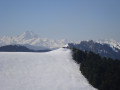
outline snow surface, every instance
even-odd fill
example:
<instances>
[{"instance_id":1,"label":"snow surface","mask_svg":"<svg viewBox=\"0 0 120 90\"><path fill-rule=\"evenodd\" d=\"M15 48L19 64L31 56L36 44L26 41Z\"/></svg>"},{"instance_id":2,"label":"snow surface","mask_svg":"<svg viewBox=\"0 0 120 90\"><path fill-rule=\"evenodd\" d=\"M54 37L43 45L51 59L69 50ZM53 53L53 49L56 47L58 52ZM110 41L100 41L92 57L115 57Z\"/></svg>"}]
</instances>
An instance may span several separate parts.
<instances>
[{"instance_id":1,"label":"snow surface","mask_svg":"<svg viewBox=\"0 0 120 90\"><path fill-rule=\"evenodd\" d=\"M72 60L71 52L69 49L65 49L61 48L50 52L42 53L37 53L19 52L0 52L0 90L97 90L90 85L89 85L87 80L84 77L79 70L79 66Z\"/></svg>"}]
</instances>

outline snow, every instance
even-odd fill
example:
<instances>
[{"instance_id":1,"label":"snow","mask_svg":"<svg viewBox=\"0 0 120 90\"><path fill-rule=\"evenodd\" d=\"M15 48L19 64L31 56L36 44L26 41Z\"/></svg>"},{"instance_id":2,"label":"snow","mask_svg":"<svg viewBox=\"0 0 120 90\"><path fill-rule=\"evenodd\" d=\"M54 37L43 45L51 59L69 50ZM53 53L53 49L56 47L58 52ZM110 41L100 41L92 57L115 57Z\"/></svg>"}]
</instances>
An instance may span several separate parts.
<instances>
[{"instance_id":1,"label":"snow","mask_svg":"<svg viewBox=\"0 0 120 90\"><path fill-rule=\"evenodd\" d=\"M15 52L0 52L0 90L96 90L96 89L92 87L84 77L79 70L79 66L72 60L71 52L69 49L65 49L61 48L50 52L42 53Z\"/></svg>"},{"instance_id":2,"label":"snow","mask_svg":"<svg viewBox=\"0 0 120 90\"><path fill-rule=\"evenodd\" d=\"M118 42L113 39L104 39L106 40L101 40L95 41L101 44L106 44L110 45L111 48L116 52L117 52L115 48L119 49L120 51L120 42Z\"/></svg>"},{"instance_id":3,"label":"snow","mask_svg":"<svg viewBox=\"0 0 120 90\"><path fill-rule=\"evenodd\" d=\"M17 36L15 36L11 37L7 36L0 37L0 46L3 46L13 44L11 45L16 44L27 45L25 44L30 45L34 47L37 46L38 48L38 46L47 48L52 49L54 49L62 47L70 41L68 41L63 39L57 40L55 40L47 38L42 38L40 37L36 34L30 31L27 31L22 34Z\"/></svg>"}]
</instances>

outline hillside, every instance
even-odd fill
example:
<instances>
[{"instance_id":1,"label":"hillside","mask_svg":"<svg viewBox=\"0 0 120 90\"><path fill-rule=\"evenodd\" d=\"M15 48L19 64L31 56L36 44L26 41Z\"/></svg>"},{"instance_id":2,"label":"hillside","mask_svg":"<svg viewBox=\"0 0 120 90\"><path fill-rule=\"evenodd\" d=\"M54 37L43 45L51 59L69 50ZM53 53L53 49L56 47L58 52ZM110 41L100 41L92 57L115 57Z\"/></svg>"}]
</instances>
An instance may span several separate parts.
<instances>
[{"instance_id":1,"label":"hillside","mask_svg":"<svg viewBox=\"0 0 120 90\"><path fill-rule=\"evenodd\" d=\"M120 80L120 61L118 60L114 60L110 58L108 58L108 59L104 57L105 58L102 58L97 54L94 53L90 51L91 52L82 51L74 48L72 49L73 51L73 58L76 62L76 63L80 64L80 69L82 73L87 79L91 85L92 85L99 90L120 90L120 84L119 86Z\"/></svg>"},{"instance_id":2,"label":"hillside","mask_svg":"<svg viewBox=\"0 0 120 90\"><path fill-rule=\"evenodd\" d=\"M49 52L43 53L35 53L19 52L15 53L15 52L10 53L8 52L0 52L0 89L3 90L97 90L92 87L92 86L88 84L88 82L84 77L79 70L79 67L72 59L71 51L68 49L63 49L63 48Z\"/></svg>"},{"instance_id":3,"label":"hillside","mask_svg":"<svg viewBox=\"0 0 120 90\"><path fill-rule=\"evenodd\" d=\"M51 51L49 49L41 50L35 50L28 48L24 46L18 45L8 45L0 47L0 52L44 52Z\"/></svg>"},{"instance_id":4,"label":"hillside","mask_svg":"<svg viewBox=\"0 0 120 90\"><path fill-rule=\"evenodd\" d=\"M68 45L69 48L76 48L83 51L89 51L87 52L91 51L95 53L100 55L100 56L109 58L118 59L120 60L120 49L116 47L111 47L110 44L102 43L104 44L97 42L96 42L92 40L88 41L82 41L78 44L70 43Z\"/></svg>"}]
</instances>

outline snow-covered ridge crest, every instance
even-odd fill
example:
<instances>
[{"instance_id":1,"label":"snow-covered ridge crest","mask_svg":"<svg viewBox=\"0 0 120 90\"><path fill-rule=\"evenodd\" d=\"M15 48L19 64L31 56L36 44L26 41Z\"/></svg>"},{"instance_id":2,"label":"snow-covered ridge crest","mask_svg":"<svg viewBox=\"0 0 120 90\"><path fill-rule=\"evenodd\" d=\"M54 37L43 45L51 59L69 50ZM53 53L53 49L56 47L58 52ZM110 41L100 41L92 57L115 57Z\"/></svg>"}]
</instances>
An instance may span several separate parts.
<instances>
[{"instance_id":1,"label":"snow-covered ridge crest","mask_svg":"<svg viewBox=\"0 0 120 90\"><path fill-rule=\"evenodd\" d=\"M106 40L101 40L95 41L101 44L106 44L110 45L110 48L111 46L114 50L114 48L118 48L120 51L120 42L115 41L117 40L111 39L104 39Z\"/></svg>"},{"instance_id":2,"label":"snow-covered ridge crest","mask_svg":"<svg viewBox=\"0 0 120 90\"><path fill-rule=\"evenodd\" d=\"M71 50L62 48L59 49L44 53L36 53L16 52L11 53L7 52L0 52L0 89L3 90L96 90L96 89L92 87L81 73L79 70L79 66L72 60ZM7 54L7 58L6 56Z\"/></svg>"}]
</instances>

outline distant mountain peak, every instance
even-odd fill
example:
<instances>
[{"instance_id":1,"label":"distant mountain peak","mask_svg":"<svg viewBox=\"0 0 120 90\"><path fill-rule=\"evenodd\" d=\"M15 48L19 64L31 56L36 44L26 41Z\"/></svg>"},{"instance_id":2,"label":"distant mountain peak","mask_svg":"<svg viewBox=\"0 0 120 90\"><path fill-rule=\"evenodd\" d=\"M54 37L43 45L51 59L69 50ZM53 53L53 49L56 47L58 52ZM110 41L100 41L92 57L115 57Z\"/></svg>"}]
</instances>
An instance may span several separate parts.
<instances>
[{"instance_id":1,"label":"distant mountain peak","mask_svg":"<svg viewBox=\"0 0 120 90\"><path fill-rule=\"evenodd\" d=\"M23 39L27 39L38 38L38 35L34 33L31 31L27 31L18 36L19 38Z\"/></svg>"}]
</instances>

